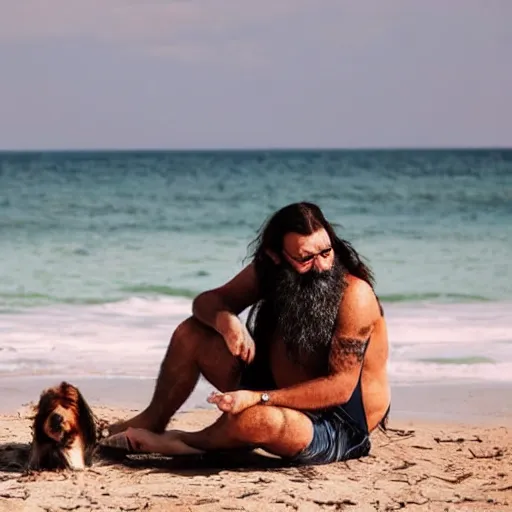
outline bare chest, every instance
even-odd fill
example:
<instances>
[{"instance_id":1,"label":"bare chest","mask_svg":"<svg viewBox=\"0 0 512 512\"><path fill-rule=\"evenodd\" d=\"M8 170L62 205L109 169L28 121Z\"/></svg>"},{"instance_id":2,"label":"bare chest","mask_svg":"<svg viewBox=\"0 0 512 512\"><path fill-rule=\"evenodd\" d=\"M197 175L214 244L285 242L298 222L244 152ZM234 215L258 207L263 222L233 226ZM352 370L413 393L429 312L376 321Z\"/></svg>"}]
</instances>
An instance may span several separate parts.
<instances>
[{"instance_id":1,"label":"bare chest","mask_svg":"<svg viewBox=\"0 0 512 512\"><path fill-rule=\"evenodd\" d=\"M278 388L282 388L291 386L319 377L318 369L315 372L313 364L298 364L287 352L285 345L281 339L275 339L272 344L270 350L270 365L274 381Z\"/></svg>"}]
</instances>

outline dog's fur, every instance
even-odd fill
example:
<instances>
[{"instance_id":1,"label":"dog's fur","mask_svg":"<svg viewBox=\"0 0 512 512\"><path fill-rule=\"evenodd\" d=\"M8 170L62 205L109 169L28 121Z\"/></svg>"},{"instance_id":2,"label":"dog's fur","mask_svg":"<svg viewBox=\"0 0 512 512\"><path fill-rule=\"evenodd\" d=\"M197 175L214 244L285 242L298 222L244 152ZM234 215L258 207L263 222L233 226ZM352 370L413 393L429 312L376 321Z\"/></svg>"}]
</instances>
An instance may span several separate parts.
<instances>
[{"instance_id":1,"label":"dog's fur","mask_svg":"<svg viewBox=\"0 0 512 512\"><path fill-rule=\"evenodd\" d=\"M97 441L97 430L93 413L78 389L74 386L63 381L60 385L44 390L36 407L36 413L33 424L33 436L29 460L29 469L39 470L48 469L52 470L63 469L81 470L92 464L92 457Z\"/></svg>"}]
</instances>

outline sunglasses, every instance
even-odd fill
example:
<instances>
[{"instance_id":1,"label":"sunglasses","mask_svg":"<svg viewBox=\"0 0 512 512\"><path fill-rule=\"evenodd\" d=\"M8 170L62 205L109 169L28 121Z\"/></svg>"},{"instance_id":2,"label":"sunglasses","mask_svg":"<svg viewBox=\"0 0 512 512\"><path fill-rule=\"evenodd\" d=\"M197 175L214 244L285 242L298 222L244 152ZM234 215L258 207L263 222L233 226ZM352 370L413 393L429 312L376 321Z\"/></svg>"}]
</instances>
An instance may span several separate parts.
<instances>
[{"instance_id":1,"label":"sunglasses","mask_svg":"<svg viewBox=\"0 0 512 512\"><path fill-rule=\"evenodd\" d=\"M285 253L288 257L294 261L299 264L304 265L313 261L316 257L320 256L323 258L327 258L331 253L333 249L330 247L324 249L316 254L312 254L302 257L296 257L287 252L284 248L282 253Z\"/></svg>"}]
</instances>

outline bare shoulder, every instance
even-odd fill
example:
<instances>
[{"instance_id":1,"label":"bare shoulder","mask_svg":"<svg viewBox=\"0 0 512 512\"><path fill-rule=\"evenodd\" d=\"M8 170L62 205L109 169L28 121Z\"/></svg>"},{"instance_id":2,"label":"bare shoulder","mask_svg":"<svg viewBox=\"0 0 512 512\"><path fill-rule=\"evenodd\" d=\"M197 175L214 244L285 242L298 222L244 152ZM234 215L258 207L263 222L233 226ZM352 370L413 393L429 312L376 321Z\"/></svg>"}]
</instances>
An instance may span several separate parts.
<instances>
[{"instance_id":1,"label":"bare shoulder","mask_svg":"<svg viewBox=\"0 0 512 512\"><path fill-rule=\"evenodd\" d=\"M348 273L345 279L346 286L340 306L340 313L342 317L346 319L349 317L358 316L361 318L365 318L367 322L372 320L375 321L381 316L381 311L379 302L372 287L365 281Z\"/></svg>"}]
</instances>

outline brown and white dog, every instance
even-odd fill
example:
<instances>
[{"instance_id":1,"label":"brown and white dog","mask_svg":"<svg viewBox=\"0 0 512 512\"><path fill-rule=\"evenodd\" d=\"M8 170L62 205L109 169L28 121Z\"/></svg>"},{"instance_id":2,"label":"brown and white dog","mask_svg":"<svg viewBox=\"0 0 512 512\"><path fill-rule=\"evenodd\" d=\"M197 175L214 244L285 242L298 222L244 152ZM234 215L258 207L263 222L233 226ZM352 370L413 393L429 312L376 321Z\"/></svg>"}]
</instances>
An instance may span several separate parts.
<instances>
[{"instance_id":1,"label":"brown and white dog","mask_svg":"<svg viewBox=\"0 0 512 512\"><path fill-rule=\"evenodd\" d=\"M92 463L92 457L97 441L97 435L94 415L78 389L74 386L64 381L60 385L44 390L36 407L36 413L33 424L33 436L28 467L37 470L48 469L64 469L81 470Z\"/></svg>"}]
</instances>

